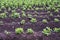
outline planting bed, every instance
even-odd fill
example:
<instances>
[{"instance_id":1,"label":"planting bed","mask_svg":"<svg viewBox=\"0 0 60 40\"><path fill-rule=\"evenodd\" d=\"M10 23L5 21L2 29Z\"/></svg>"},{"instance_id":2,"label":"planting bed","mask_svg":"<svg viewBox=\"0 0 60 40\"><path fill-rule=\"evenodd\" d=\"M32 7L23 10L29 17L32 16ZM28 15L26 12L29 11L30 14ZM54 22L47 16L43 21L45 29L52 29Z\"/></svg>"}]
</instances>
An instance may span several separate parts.
<instances>
[{"instance_id":1,"label":"planting bed","mask_svg":"<svg viewBox=\"0 0 60 40\"><path fill-rule=\"evenodd\" d=\"M58 1L56 0L57 1L53 1L53 4L51 1L53 0L49 1L46 1L48 0L44 1L38 0L42 2L41 3L41 5L39 4L40 2L37 1L36 3L36 0L34 2L34 0L29 2L33 3L31 4L26 0L25 0L26 2L19 0L19 1L23 2L22 6L23 5L22 7L21 4L19 6L18 4L21 2L17 2L18 1L16 0L10 1L6 0L7 1L2 0L4 1L1 0L0 5L1 5L0 8L0 40L60 40L60 6L58 5L60 5ZM15 1L16 1L16 3L16 5L14 4L15 2L14 3L13 1ZM47 4L50 2L50 3L48 6ZM11 3L12 3L12 5L8 4ZM27 6L27 8L24 7ZM42 3L45 2L47 3ZM26 3L28 4L23 4ZM51 8L46 8L49 7ZM55 7L56 6L58 7Z\"/></svg>"}]
</instances>

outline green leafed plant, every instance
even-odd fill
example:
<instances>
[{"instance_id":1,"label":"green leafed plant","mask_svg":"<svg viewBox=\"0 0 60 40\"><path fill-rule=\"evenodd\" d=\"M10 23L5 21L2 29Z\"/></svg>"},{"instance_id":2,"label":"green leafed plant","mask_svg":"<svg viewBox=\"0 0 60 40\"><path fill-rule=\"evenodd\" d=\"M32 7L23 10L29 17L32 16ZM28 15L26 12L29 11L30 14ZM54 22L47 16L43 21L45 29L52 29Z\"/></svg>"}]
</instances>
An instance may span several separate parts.
<instances>
[{"instance_id":1,"label":"green leafed plant","mask_svg":"<svg viewBox=\"0 0 60 40\"><path fill-rule=\"evenodd\" d=\"M25 12L22 12L22 17L26 17L26 16Z\"/></svg>"},{"instance_id":2,"label":"green leafed plant","mask_svg":"<svg viewBox=\"0 0 60 40\"><path fill-rule=\"evenodd\" d=\"M54 22L59 22L59 19L58 18L54 18Z\"/></svg>"},{"instance_id":3,"label":"green leafed plant","mask_svg":"<svg viewBox=\"0 0 60 40\"><path fill-rule=\"evenodd\" d=\"M30 14L26 15L29 17L27 18L32 18L32 15Z\"/></svg>"},{"instance_id":4,"label":"green leafed plant","mask_svg":"<svg viewBox=\"0 0 60 40\"><path fill-rule=\"evenodd\" d=\"M47 19L43 19L42 22L44 23L48 23Z\"/></svg>"},{"instance_id":5,"label":"green leafed plant","mask_svg":"<svg viewBox=\"0 0 60 40\"><path fill-rule=\"evenodd\" d=\"M20 14L18 13L12 13L10 16L13 18L19 18L20 16Z\"/></svg>"},{"instance_id":6,"label":"green leafed plant","mask_svg":"<svg viewBox=\"0 0 60 40\"><path fill-rule=\"evenodd\" d=\"M36 9L35 7L35 10L39 10L38 6Z\"/></svg>"},{"instance_id":7,"label":"green leafed plant","mask_svg":"<svg viewBox=\"0 0 60 40\"><path fill-rule=\"evenodd\" d=\"M6 13L1 13L0 16L0 18L6 18L7 17Z\"/></svg>"},{"instance_id":8,"label":"green leafed plant","mask_svg":"<svg viewBox=\"0 0 60 40\"><path fill-rule=\"evenodd\" d=\"M38 21L37 20L36 18L31 18L30 22L34 23Z\"/></svg>"},{"instance_id":9,"label":"green leafed plant","mask_svg":"<svg viewBox=\"0 0 60 40\"><path fill-rule=\"evenodd\" d=\"M24 24L25 24L25 20L23 20L19 23Z\"/></svg>"},{"instance_id":10,"label":"green leafed plant","mask_svg":"<svg viewBox=\"0 0 60 40\"><path fill-rule=\"evenodd\" d=\"M15 31L16 34L20 34L24 32L23 28L16 28Z\"/></svg>"},{"instance_id":11,"label":"green leafed plant","mask_svg":"<svg viewBox=\"0 0 60 40\"><path fill-rule=\"evenodd\" d=\"M54 28L54 32L60 32L60 28Z\"/></svg>"},{"instance_id":12,"label":"green leafed plant","mask_svg":"<svg viewBox=\"0 0 60 40\"><path fill-rule=\"evenodd\" d=\"M51 14L50 12L50 16L53 16L52 12Z\"/></svg>"},{"instance_id":13,"label":"green leafed plant","mask_svg":"<svg viewBox=\"0 0 60 40\"><path fill-rule=\"evenodd\" d=\"M47 36L51 34L52 29L49 27L45 27L47 28L43 29L42 33L45 35L47 35Z\"/></svg>"},{"instance_id":14,"label":"green leafed plant","mask_svg":"<svg viewBox=\"0 0 60 40\"><path fill-rule=\"evenodd\" d=\"M33 34L35 32L30 28L28 29L27 30L28 35L29 34Z\"/></svg>"}]
</instances>

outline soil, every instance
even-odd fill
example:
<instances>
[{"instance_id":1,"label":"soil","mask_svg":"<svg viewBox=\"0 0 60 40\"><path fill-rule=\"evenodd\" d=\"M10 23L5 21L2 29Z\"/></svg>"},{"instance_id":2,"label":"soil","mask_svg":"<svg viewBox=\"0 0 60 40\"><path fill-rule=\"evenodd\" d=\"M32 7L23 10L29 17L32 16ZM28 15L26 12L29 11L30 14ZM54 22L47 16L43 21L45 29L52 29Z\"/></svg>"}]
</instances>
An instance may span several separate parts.
<instances>
[{"instance_id":1,"label":"soil","mask_svg":"<svg viewBox=\"0 0 60 40\"><path fill-rule=\"evenodd\" d=\"M54 12L50 12L53 13L53 16L50 16L50 13L47 13L47 11L41 11L31 10L27 10L25 11L26 15L29 14L33 15L34 16L32 17L37 19L37 22L35 23L31 23L29 18L27 17L15 18L15 19L8 17L9 18L0 19L1 22L2 20L3 24L0 24L0 40L60 40L60 33L56 33L52 32L52 34L48 36L43 35L41 31L46 27L47 27L47 26L52 28L56 27L60 27L60 22L56 23L52 20L54 20L54 18L56 18L60 19L60 16L56 16L59 15L60 15L60 12L56 13ZM20 35L15 34L15 28L17 28L20 27L24 28L24 32L25 31L29 28L32 28L35 32L32 34L28 34L25 32L22 34L18 34ZM20 21L23 19L27 20L25 21L27 22L23 25L20 24ZM8 35L7 36L4 32L4 30L10 31L12 33ZM43 19L47 19L48 21L49 22L45 24L43 23L42 22ZM15 11L21 14L19 15L22 15L22 11L21 13L22 10L15 9L17 10ZM11 14L11 11L6 11L8 12L7 15ZM3 10L2 12L4 12ZM0 13L1 13L1 12L0 11ZM37 13L36 14L36 12L37 12ZM38 16L35 16L36 15Z\"/></svg>"}]
</instances>

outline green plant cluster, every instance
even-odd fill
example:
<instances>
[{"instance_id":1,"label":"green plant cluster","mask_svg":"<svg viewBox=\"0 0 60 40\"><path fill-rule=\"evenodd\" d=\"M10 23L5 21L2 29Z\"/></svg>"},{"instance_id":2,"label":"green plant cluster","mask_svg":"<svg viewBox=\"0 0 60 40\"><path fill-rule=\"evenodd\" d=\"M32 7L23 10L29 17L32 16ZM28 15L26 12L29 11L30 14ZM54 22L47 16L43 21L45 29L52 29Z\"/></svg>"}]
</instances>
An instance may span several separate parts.
<instances>
[{"instance_id":1,"label":"green plant cluster","mask_svg":"<svg viewBox=\"0 0 60 40\"><path fill-rule=\"evenodd\" d=\"M20 24L21 22L21 24L25 24L25 20L21 20Z\"/></svg>"},{"instance_id":2,"label":"green plant cluster","mask_svg":"<svg viewBox=\"0 0 60 40\"><path fill-rule=\"evenodd\" d=\"M47 19L43 19L42 22L44 23L48 23Z\"/></svg>"},{"instance_id":3,"label":"green plant cluster","mask_svg":"<svg viewBox=\"0 0 60 40\"><path fill-rule=\"evenodd\" d=\"M16 28L15 30L16 34L20 34L24 32L23 28Z\"/></svg>"},{"instance_id":4,"label":"green plant cluster","mask_svg":"<svg viewBox=\"0 0 60 40\"><path fill-rule=\"evenodd\" d=\"M45 27L47 28L43 29L42 33L47 36L51 34L53 32L55 32L60 33L60 28L54 27L56 28L51 29L50 27Z\"/></svg>"},{"instance_id":5,"label":"green plant cluster","mask_svg":"<svg viewBox=\"0 0 60 40\"><path fill-rule=\"evenodd\" d=\"M16 28L15 31L16 34L20 34L24 32L24 29L22 28ZM27 28L27 33L32 34L33 34L34 30L33 32L33 29L29 28L28 30Z\"/></svg>"},{"instance_id":6,"label":"green plant cluster","mask_svg":"<svg viewBox=\"0 0 60 40\"><path fill-rule=\"evenodd\" d=\"M0 8L9 8L9 7L13 9L15 9L19 7L23 8L24 11L26 8L32 8L33 5L37 6L41 6L48 9L48 10L53 9L55 9L56 13L57 12L60 6L60 0L0 0Z\"/></svg>"},{"instance_id":7,"label":"green plant cluster","mask_svg":"<svg viewBox=\"0 0 60 40\"><path fill-rule=\"evenodd\" d=\"M34 23L38 21L37 20L36 18L31 18L30 22Z\"/></svg>"},{"instance_id":8,"label":"green plant cluster","mask_svg":"<svg viewBox=\"0 0 60 40\"><path fill-rule=\"evenodd\" d=\"M34 33L34 32L30 27L28 30L27 28L27 33L30 34Z\"/></svg>"},{"instance_id":9,"label":"green plant cluster","mask_svg":"<svg viewBox=\"0 0 60 40\"><path fill-rule=\"evenodd\" d=\"M54 28L54 32L60 32L60 28Z\"/></svg>"},{"instance_id":10,"label":"green plant cluster","mask_svg":"<svg viewBox=\"0 0 60 40\"><path fill-rule=\"evenodd\" d=\"M6 13L1 13L0 16L0 18L6 18L7 17Z\"/></svg>"},{"instance_id":11,"label":"green plant cluster","mask_svg":"<svg viewBox=\"0 0 60 40\"><path fill-rule=\"evenodd\" d=\"M60 28L54 27L56 28L51 29L50 27L47 27L43 29L42 32L44 35L48 36L53 32L55 32L60 33ZM16 28L15 31L16 34L22 34L24 31L24 29L22 28ZM28 28L26 31L26 33L31 34L35 33L33 32L35 31L31 28Z\"/></svg>"},{"instance_id":12,"label":"green plant cluster","mask_svg":"<svg viewBox=\"0 0 60 40\"><path fill-rule=\"evenodd\" d=\"M51 34L52 29L49 27L45 27L47 28L43 29L42 33L45 35L47 35L47 36Z\"/></svg>"},{"instance_id":13,"label":"green plant cluster","mask_svg":"<svg viewBox=\"0 0 60 40\"><path fill-rule=\"evenodd\" d=\"M54 18L54 22L59 22L60 20L58 18Z\"/></svg>"},{"instance_id":14,"label":"green plant cluster","mask_svg":"<svg viewBox=\"0 0 60 40\"><path fill-rule=\"evenodd\" d=\"M20 16L20 14L18 13L13 13L9 16L15 18L19 18Z\"/></svg>"}]
</instances>

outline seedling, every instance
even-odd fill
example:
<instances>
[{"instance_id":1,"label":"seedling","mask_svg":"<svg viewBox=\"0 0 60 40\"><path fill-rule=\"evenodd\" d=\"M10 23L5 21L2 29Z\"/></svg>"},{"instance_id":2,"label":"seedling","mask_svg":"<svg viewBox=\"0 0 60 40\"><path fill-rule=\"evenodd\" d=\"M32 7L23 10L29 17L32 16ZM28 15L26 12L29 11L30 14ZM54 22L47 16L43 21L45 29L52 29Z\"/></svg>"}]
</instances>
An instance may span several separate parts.
<instances>
[{"instance_id":1,"label":"seedling","mask_svg":"<svg viewBox=\"0 0 60 40\"><path fill-rule=\"evenodd\" d=\"M16 28L15 31L16 34L20 34L24 32L23 28Z\"/></svg>"},{"instance_id":2,"label":"seedling","mask_svg":"<svg viewBox=\"0 0 60 40\"><path fill-rule=\"evenodd\" d=\"M12 33L10 32L9 32L6 30L3 32L8 35Z\"/></svg>"},{"instance_id":3,"label":"seedling","mask_svg":"<svg viewBox=\"0 0 60 40\"><path fill-rule=\"evenodd\" d=\"M28 14L28 18L32 18L32 15L30 14Z\"/></svg>"},{"instance_id":4,"label":"seedling","mask_svg":"<svg viewBox=\"0 0 60 40\"><path fill-rule=\"evenodd\" d=\"M25 6L24 8L23 6L22 10L26 10Z\"/></svg>"},{"instance_id":5,"label":"seedling","mask_svg":"<svg viewBox=\"0 0 60 40\"><path fill-rule=\"evenodd\" d=\"M47 11L47 13L50 13L50 11Z\"/></svg>"},{"instance_id":6,"label":"seedling","mask_svg":"<svg viewBox=\"0 0 60 40\"><path fill-rule=\"evenodd\" d=\"M47 19L43 19L42 22L44 23L48 23Z\"/></svg>"},{"instance_id":7,"label":"seedling","mask_svg":"<svg viewBox=\"0 0 60 40\"><path fill-rule=\"evenodd\" d=\"M6 18L7 17L6 13L1 13L0 16L0 18Z\"/></svg>"},{"instance_id":8,"label":"seedling","mask_svg":"<svg viewBox=\"0 0 60 40\"><path fill-rule=\"evenodd\" d=\"M47 7L47 10L50 10L51 8L52 7Z\"/></svg>"},{"instance_id":9,"label":"seedling","mask_svg":"<svg viewBox=\"0 0 60 40\"><path fill-rule=\"evenodd\" d=\"M12 13L10 16L14 18L19 18L20 16L20 14L18 13Z\"/></svg>"},{"instance_id":10,"label":"seedling","mask_svg":"<svg viewBox=\"0 0 60 40\"><path fill-rule=\"evenodd\" d=\"M11 11L11 8L9 6L8 11Z\"/></svg>"},{"instance_id":11,"label":"seedling","mask_svg":"<svg viewBox=\"0 0 60 40\"><path fill-rule=\"evenodd\" d=\"M5 6L1 6L1 10L3 8L5 8Z\"/></svg>"},{"instance_id":12,"label":"seedling","mask_svg":"<svg viewBox=\"0 0 60 40\"><path fill-rule=\"evenodd\" d=\"M26 17L26 15L24 11L22 14L22 17Z\"/></svg>"},{"instance_id":13,"label":"seedling","mask_svg":"<svg viewBox=\"0 0 60 40\"><path fill-rule=\"evenodd\" d=\"M30 10L30 8L27 8L27 10Z\"/></svg>"},{"instance_id":14,"label":"seedling","mask_svg":"<svg viewBox=\"0 0 60 40\"><path fill-rule=\"evenodd\" d=\"M30 22L34 23L38 21L37 20L36 18L31 18Z\"/></svg>"},{"instance_id":15,"label":"seedling","mask_svg":"<svg viewBox=\"0 0 60 40\"><path fill-rule=\"evenodd\" d=\"M54 28L54 32L60 32L60 28Z\"/></svg>"},{"instance_id":16,"label":"seedling","mask_svg":"<svg viewBox=\"0 0 60 40\"><path fill-rule=\"evenodd\" d=\"M34 10L34 8L31 8L31 10Z\"/></svg>"},{"instance_id":17,"label":"seedling","mask_svg":"<svg viewBox=\"0 0 60 40\"><path fill-rule=\"evenodd\" d=\"M58 18L54 18L54 22L59 22L59 19Z\"/></svg>"},{"instance_id":18,"label":"seedling","mask_svg":"<svg viewBox=\"0 0 60 40\"><path fill-rule=\"evenodd\" d=\"M35 10L39 10L38 6L36 9L35 7Z\"/></svg>"},{"instance_id":19,"label":"seedling","mask_svg":"<svg viewBox=\"0 0 60 40\"><path fill-rule=\"evenodd\" d=\"M45 27L47 28L43 29L42 33L45 35L47 35L47 36L51 34L52 29L49 27Z\"/></svg>"},{"instance_id":20,"label":"seedling","mask_svg":"<svg viewBox=\"0 0 60 40\"><path fill-rule=\"evenodd\" d=\"M53 16L52 12L51 14L50 12L50 16Z\"/></svg>"},{"instance_id":21,"label":"seedling","mask_svg":"<svg viewBox=\"0 0 60 40\"><path fill-rule=\"evenodd\" d=\"M30 28L28 29L27 30L28 35L29 34L33 34L35 32Z\"/></svg>"},{"instance_id":22,"label":"seedling","mask_svg":"<svg viewBox=\"0 0 60 40\"><path fill-rule=\"evenodd\" d=\"M43 10L43 8L38 8L41 10Z\"/></svg>"},{"instance_id":23,"label":"seedling","mask_svg":"<svg viewBox=\"0 0 60 40\"><path fill-rule=\"evenodd\" d=\"M59 12L59 10L57 9L55 9L55 12Z\"/></svg>"},{"instance_id":24,"label":"seedling","mask_svg":"<svg viewBox=\"0 0 60 40\"><path fill-rule=\"evenodd\" d=\"M19 23L24 24L25 24L25 20L23 20Z\"/></svg>"},{"instance_id":25,"label":"seedling","mask_svg":"<svg viewBox=\"0 0 60 40\"><path fill-rule=\"evenodd\" d=\"M12 10L12 13L16 13L16 10Z\"/></svg>"}]
</instances>

